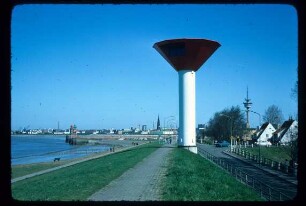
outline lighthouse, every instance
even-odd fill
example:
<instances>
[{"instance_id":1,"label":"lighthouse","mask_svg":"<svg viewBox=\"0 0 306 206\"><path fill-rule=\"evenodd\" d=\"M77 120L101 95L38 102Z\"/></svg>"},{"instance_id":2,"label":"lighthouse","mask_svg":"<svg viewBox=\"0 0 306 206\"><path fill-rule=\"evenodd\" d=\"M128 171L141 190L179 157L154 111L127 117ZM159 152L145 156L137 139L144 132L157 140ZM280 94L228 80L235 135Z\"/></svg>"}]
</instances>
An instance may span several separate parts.
<instances>
[{"instance_id":1,"label":"lighthouse","mask_svg":"<svg viewBox=\"0 0 306 206\"><path fill-rule=\"evenodd\" d=\"M188 39L184 38L182 39L176 39L166 40L159 42L155 43L153 46L168 63L178 72L179 92L179 129L178 146L189 150L192 152L197 153L196 141L195 122L196 118L195 111L195 80L196 72L206 61L220 46L219 42L203 39Z\"/></svg>"}]
</instances>

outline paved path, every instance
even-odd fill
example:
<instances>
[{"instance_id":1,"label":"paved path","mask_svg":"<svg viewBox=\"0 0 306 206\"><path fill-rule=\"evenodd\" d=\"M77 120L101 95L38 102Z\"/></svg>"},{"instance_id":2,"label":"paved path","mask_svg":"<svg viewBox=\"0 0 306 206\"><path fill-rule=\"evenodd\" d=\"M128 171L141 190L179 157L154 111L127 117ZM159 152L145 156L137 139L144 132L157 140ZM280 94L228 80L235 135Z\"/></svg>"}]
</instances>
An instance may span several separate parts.
<instances>
[{"instance_id":1,"label":"paved path","mask_svg":"<svg viewBox=\"0 0 306 206\"><path fill-rule=\"evenodd\" d=\"M121 176L99 191L90 196L87 200L98 201L156 201L161 200L160 188L160 184L163 179L165 173L167 168L167 162L169 153L174 147L169 145L164 145L163 147L158 149L140 162L134 167L128 170Z\"/></svg>"},{"instance_id":2,"label":"paved path","mask_svg":"<svg viewBox=\"0 0 306 206\"><path fill-rule=\"evenodd\" d=\"M26 179L36 176L44 174L60 169L67 167L84 162L90 160L95 159L112 154L126 150L130 149L138 146L132 146L130 147L118 148L117 147L115 152L102 152L102 154L95 155L88 157L83 158L78 160L73 161L69 163L59 166L44 170L33 173L23 176L15 178L11 180L11 183L13 183ZM147 143L148 142L137 145L139 146Z\"/></svg>"}]
</instances>

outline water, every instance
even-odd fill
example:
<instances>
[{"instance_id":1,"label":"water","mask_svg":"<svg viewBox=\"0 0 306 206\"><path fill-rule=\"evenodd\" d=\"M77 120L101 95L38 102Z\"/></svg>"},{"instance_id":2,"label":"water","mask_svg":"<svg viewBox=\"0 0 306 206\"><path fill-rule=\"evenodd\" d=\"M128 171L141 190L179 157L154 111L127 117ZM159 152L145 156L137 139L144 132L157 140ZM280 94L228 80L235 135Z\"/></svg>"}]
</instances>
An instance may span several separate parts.
<instances>
[{"instance_id":1,"label":"water","mask_svg":"<svg viewBox=\"0 0 306 206\"><path fill-rule=\"evenodd\" d=\"M109 146L101 145L86 145L80 146L70 145L67 143L65 143L65 136L53 135L13 135L11 138L11 165L25 164L45 162L53 162L54 158L61 158L61 160L78 158L86 156L95 153L109 150Z\"/></svg>"}]
</instances>

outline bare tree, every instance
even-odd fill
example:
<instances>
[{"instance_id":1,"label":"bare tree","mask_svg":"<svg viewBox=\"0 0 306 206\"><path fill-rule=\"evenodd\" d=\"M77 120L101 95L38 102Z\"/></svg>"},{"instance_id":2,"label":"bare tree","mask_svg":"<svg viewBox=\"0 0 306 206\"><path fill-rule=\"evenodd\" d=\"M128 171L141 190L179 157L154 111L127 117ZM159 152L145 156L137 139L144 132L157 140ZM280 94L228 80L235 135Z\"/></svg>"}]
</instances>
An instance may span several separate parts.
<instances>
[{"instance_id":1,"label":"bare tree","mask_svg":"<svg viewBox=\"0 0 306 206\"><path fill-rule=\"evenodd\" d=\"M295 99L297 102L298 98L298 81L297 79L294 86L291 90L291 98ZM297 74L298 76L298 71L299 69L297 66Z\"/></svg>"},{"instance_id":2,"label":"bare tree","mask_svg":"<svg viewBox=\"0 0 306 206\"><path fill-rule=\"evenodd\" d=\"M283 117L282 110L275 105L270 105L272 106L269 106L267 110L266 109L265 113L263 117L263 119L265 122L269 122L269 123L277 125L282 123L284 119Z\"/></svg>"},{"instance_id":3,"label":"bare tree","mask_svg":"<svg viewBox=\"0 0 306 206\"><path fill-rule=\"evenodd\" d=\"M297 80L294 87L291 89L291 97L296 100L298 99L298 80Z\"/></svg>"}]
</instances>

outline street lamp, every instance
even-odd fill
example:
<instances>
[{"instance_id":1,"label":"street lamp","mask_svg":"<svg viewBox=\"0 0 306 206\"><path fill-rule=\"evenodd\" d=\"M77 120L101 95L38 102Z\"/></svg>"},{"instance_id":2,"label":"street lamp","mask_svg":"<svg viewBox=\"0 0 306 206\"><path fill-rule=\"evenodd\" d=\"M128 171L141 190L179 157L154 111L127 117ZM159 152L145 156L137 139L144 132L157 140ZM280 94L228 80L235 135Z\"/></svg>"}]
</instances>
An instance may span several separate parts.
<instances>
[{"instance_id":1,"label":"street lamp","mask_svg":"<svg viewBox=\"0 0 306 206\"><path fill-rule=\"evenodd\" d=\"M176 124L177 125L174 119L169 119L168 121L167 119L167 124L166 124L169 128L170 126L171 131L174 127L175 129Z\"/></svg>"},{"instance_id":2,"label":"street lamp","mask_svg":"<svg viewBox=\"0 0 306 206\"><path fill-rule=\"evenodd\" d=\"M261 148L260 144L258 141L259 155L259 166L261 163L261 152L260 148ZM259 128L261 124L261 115L258 113L254 111L249 111L256 114L259 116Z\"/></svg>"},{"instance_id":3,"label":"street lamp","mask_svg":"<svg viewBox=\"0 0 306 206\"><path fill-rule=\"evenodd\" d=\"M169 118L175 119L175 117L173 116L167 116L169 117L165 117L164 120L164 131L165 129L165 120Z\"/></svg>"},{"instance_id":4,"label":"street lamp","mask_svg":"<svg viewBox=\"0 0 306 206\"><path fill-rule=\"evenodd\" d=\"M233 124L232 117L221 113L220 116L222 116L226 117L230 119L231 123L230 134L231 132L230 137L230 143L231 141L230 146L230 150L232 153L232 134Z\"/></svg>"},{"instance_id":5,"label":"street lamp","mask_svg":"<svg viewBox=\"0 0 306 206\"><path fill-rule=\"evenodd\" d=\"M261 114L258 113L254 111L250 110L250 112L257 114L259 117L259 127L261 124Z\"/></svg>"}]
</instances>

